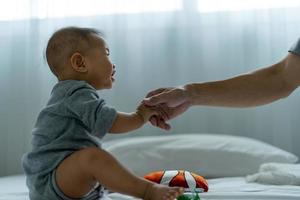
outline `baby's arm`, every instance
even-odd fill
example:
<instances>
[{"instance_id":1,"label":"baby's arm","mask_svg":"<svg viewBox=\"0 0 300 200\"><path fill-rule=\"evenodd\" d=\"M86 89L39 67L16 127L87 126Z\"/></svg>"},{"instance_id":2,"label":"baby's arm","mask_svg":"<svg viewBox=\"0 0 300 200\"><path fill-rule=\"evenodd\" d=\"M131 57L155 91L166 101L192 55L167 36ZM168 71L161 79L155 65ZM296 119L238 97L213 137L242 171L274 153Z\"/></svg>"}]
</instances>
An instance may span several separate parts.
<instances>
[{"instance_id":1,"label":"baby's arm","mask_svg":"<svg viewBox=\"0 0 300 200\"><path fill-rule=\"evenodd\" d=\"M159 111L157 108L153 107L147 107L144 105L140 105L137 109L137 111L132 113L128 113L120 112L117 113L117 116L109 132L110 133L124 133L132 131L137 129L143 126L149 120L151 116L155 115L159 115Z\"/></svg>"}]
</instances>

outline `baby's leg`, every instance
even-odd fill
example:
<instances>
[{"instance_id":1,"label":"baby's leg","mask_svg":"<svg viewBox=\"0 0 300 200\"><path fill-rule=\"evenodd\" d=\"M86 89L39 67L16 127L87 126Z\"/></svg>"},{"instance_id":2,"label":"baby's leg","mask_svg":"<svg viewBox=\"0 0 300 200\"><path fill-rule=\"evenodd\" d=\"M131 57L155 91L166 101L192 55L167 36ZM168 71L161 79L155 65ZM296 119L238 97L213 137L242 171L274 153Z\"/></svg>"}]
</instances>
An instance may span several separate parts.
<instances>
[{"instance_id":1,"label":"baby's leg","mask_svg":"<svg viewBox=\"0 0 300 200\"><path fill-rule=\"evenodd\" d=\"M182 193L181 188L172 188L165 186L154 184L142 178L135 176L125 168L109 153L101 149L95 147L91 147L76 152L72 154L63 161L61 162L56 171L56 182L61 191L67 196L74 198L78 198L82 197L92 190L97 182L112 191L121 193L145 199L154 200L172 200Z\"/></svg>"}]
</instances>

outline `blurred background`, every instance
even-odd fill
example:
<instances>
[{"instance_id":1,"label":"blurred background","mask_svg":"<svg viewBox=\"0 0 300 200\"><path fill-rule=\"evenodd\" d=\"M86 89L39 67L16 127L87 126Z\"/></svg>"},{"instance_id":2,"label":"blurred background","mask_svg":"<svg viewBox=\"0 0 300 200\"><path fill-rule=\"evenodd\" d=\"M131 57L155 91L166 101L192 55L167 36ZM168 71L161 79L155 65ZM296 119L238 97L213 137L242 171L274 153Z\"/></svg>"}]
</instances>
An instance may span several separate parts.
<instances>
[{"instance_id":1,"label":"blurred background","mask_svg":"<svg viewBox=\"0 0 300 200\"><path fill-rule=\"evenodd\" d=\"M62 27L67 26L94 27L103 32L111 51L111 57L117 68L115 85L112 90L99 91L100 96L106 99L107 103L121 111L132 112L149 91L161 87L182 85L191 82L200 82L224 79L278 62L286 56L289 48L300 36L300 0L83 0L0 0L0 108L0 176L22 173L20 158L24 153L30 150L31 129L33 128L37 115L48 99L53 86L57 81L48 68L44 55L47 41L53 32ZM244 109L201 107L195 107L171 122L172 130L167 133L149 125L133 133L120 137L128 137L150 135L197 133L213 133L245 136L258 139L274 145L300 156L300 92L296 91L287 98L265 106ZM105 140L118 138L121 136L106 136Z\"/></svg>"}]
</instances>

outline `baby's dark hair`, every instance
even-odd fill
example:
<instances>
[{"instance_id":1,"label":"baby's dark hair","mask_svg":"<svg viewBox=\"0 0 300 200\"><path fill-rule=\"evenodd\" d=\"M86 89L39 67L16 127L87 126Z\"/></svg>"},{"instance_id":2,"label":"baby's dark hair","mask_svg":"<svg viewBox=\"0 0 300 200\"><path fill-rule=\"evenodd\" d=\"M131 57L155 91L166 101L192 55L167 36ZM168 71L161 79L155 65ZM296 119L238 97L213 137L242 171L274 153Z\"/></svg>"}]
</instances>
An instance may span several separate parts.
<instances>
[{"instance_id":1,"label":"baby's dark hair","mask_svg":"<svg viewBox=\"0 0 300 200\"><path fill-rule=\"evenodd\" d=\"M70 27L66 27L56 31L50 38L47 45L46 52L46 56L47 62L50 68L54 75L58 76L59 72L63 70L65 64L67 64L68 60L72 55L73 53L78 52L84 54L84 52L91 48L95 44L93 41L92 35L97 35L102 36L101 32L96 29L90 28Z\"/></svg>"}]
</instances>

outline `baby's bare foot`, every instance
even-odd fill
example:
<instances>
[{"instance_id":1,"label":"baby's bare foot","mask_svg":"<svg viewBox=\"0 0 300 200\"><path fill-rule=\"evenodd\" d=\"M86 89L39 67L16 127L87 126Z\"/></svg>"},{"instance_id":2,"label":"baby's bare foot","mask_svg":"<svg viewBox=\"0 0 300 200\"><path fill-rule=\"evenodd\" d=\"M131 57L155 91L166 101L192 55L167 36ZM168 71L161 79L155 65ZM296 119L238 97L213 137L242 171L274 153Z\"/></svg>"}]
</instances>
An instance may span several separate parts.
<instances>
[{"instance_id":1,"label":"baby's bare foot","mask_svg":"<svg viewBox=\"0 0 300 200\"><path fill-rule=\"evenodd\" d=\"M184 189L180 187L170 187L158 184L154 184L148 187L144 200L173 200L179 196L184 192Z\"/></svg>"}]
</instances>

